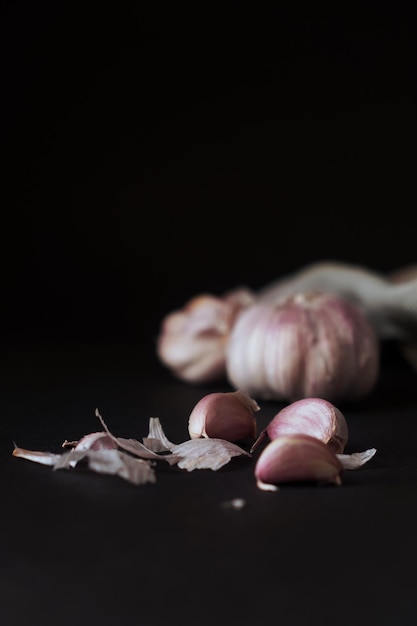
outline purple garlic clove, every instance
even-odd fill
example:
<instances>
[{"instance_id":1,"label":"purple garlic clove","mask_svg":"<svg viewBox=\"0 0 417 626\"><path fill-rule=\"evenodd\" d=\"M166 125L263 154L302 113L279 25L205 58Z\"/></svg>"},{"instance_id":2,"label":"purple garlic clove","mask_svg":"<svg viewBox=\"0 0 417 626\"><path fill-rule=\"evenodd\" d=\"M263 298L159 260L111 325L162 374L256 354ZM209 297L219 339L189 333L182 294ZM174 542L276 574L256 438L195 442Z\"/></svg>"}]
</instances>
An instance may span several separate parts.
<instances>
[{"instance_id":1,"label":"purple garlic clove","mask_svg":"<svg viewBox=\"0 0 417 626\"><path fill-rule=\"evenodd\" d=\"M306 398L294 402L281 409L274 417L258 438L259 443L264 434L268 435L269 439L273 440L282 435L303 434L312 436L322 441L336 453L343 453L348 440L348 427L344 414L331 402L321 398Z\"/></svg>"},{"instance_id":2,"label":"purple garlic clove","mask_svg":"<svg viewBox=\"0 0 417 626\"><path fill-rule=\"evenodd\" d=\"M234 392L221 392L211 393L205 396L196 404L189 417L188 428L191 438L219 438L232 442L256 437L257 424L254 413L260 410L258 404L246 393L239 390Z\"/></svg>"},{"instance_id":3,"label":"purple garlic clove","mask_svg":"<svg viewBox=\"0 0 417 626\"><path fill-rule=\"evenodd\" d=\"M263 450L258 459L254 470L257 486L262 490L276 491L280 483L301 482L312 482L318 484L328 484L341 485L342 464L336 455L328 446L318 439L309 435L298 434L281 435L269 443Z\"/></svg>"}]
</instances>

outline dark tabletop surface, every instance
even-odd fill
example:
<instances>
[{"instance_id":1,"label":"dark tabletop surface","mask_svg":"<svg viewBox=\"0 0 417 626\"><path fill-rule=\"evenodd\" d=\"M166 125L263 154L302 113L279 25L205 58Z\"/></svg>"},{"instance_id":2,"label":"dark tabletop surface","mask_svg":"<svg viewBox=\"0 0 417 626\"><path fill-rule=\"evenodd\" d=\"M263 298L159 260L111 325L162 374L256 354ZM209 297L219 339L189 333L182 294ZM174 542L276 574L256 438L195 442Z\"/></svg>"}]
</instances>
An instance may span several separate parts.
<instances>
[{"instance_id":1,"label":"dark tabletop surface","mask_svg":"<svg viewBox=\"0 0 417 626\"><path fill-rule=\"evenodd\" d=\"M194 405L206 392L229 390L226 384L193 387L172 379L143 345L133 342L39 344L3 352L1 362L1 498L2 506L1 611L3 624L87 624L91 618L104 625L132 619L142 624L161 624L168 620L189 624L266 622L274 610L288 623L332 623L336 616L339 623L411 624L416 607L413 569L417 551L415 535L417 468L414 442L417 435L416 374L393 348L384 350L380 380L374 391L359 404L339 404L349 423L348 453L376 447L375 455L364 467L344 472L342 486L290 484L273 493L258 490L253 476L255 458L234 458L220 470L181 470L175 466L158 465L156 483L135 486L118 477L96 474L87 470L56 470L12 456L13 442L22 447L59 452L61 443L100 429L93 411L97 406L115 435L140 439L147 434L149 416L158 416L169 439L178 443L187 439L187 418ZM283 404L261 401L258 423L261 428ZM246 502L242 510L227 506L236 497Z\"/></svg>"},{"instance_id":2,"label":"dark tabletop surface","mask_svg":"<svg viewBox=\"0 0 417 626\"><path fill-rule=\"evenodd\" d=\"M158 466L156 483L135 486L120 478L77 469L59 471L12 456L13 446L60 453L62 442L98 430L97 407L114 435L140 439L147 434L149 418L158 416L169 440L178 443L187 439L187 419L195 403L208 392L230 390L228 384L190 385L176 379L156 358L156 340L163 316L199 292L221 293L240 284L256 288L316 260L335 259L387 272L416 262L412 216L416 206L415 43L412 20L405 10L372 3L358 12L282 3L271 13L228 2L212 12L175 6L162 10L122 2L117 9L45 3L7 3L1 23L5 63L2 191L0 342L0 537L0 622L2 626L66 626L115 623L207 625L282 623L397 626L415 624L415 581L417 505L417 374L393 342L383 344L380 376L374 390L362 401L338 403L349 424L349 453L376 447L376 455L360 469L345 472L341 486L286 485L274 494L256 488L253 458L234 458L218 471ZM283 406L275 402L260 402L259 429ZM237 497L246 503L240 510L227 505Z\"/></svg>"}]
</instances>

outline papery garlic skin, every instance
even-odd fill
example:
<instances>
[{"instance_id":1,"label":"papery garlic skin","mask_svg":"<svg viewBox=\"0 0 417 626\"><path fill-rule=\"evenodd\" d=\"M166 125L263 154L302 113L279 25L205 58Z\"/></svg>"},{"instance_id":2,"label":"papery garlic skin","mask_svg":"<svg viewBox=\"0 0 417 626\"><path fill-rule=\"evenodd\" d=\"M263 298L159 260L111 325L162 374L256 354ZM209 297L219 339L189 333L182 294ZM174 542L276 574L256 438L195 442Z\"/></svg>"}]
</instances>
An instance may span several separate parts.
<instances>
[{"instance_id":1,"label":"papery garlic skin","mask_svg":"<svg viewBox=\"0 0 417 626\"><path fill-rule=\"evenodd\" d=\"M348 426L344 414L332 403L321 398L306 398L294 402L281 409L271 420L265 430L271 441L282 435L303 434L315 437L323 442L335 452L339 454L343 452L348 441Z\"/></svg>"},{"instance_id":2,"label":"papery garlic skin","mask_svg":"<svg viewBox=\"0 0 417 626\"><path fill-rule=\"evenodd\" d=\"M229 292L222 297L218 297L211 294L200 294L189 300L183 307L168 314L162 321L156 347L157 355L163 364L169 368L175 376L187 382L196 383L205 383L225 379L226 375L225 362L225 348L231 327L240 311L254 302L254 296L250 290L242 287Z\"/></svg>"},{"instance_id":3,"label":"papery garlic skin","mask_svg":"<svg viewBox=\"0 0 417 626\"><path fill-rule=\"evenodd\" d=\"M215 392L206 395L196 404L189 417L188 430L191 438L219 438L233 442L256 437L257 426L255 414L260 408L256 401L243 391L238 390L234 392Z\"/></svg>"},{"instance_id":4,"label":"papery garlic skin","mask_svg":"<svg viewBox=\"0 0 417 626\"><path fill-rule=\"evenodd\" d=\"M280 483L301 482L312 482L318 484L327 484L342 485L341 476L343 469L342 463L331 449L318 439L309 435L299 434L283 435L270 442L263 450L256 463L254 472L258 488L263 490L276 491Z\"/></svg>"},{"instance_id":5,"label":"papery garlic skin","mask_svg":"<svg viewBox=\"0 0 417 626\"><path fill-rule=\"evenodd\" d=\"M276 302L258 302L242 311L231 331L226 351L226 371L229 382L236 388L244 390L253 397L271 400L286 400L293 401L309 397L318 397L333 401L343 399L357 399L369 393L376 383L379 373L380 342L375 330L365 315L355 305L336 295L319 292L300 292L282 298Z\"/></svg>"}]
</instances>

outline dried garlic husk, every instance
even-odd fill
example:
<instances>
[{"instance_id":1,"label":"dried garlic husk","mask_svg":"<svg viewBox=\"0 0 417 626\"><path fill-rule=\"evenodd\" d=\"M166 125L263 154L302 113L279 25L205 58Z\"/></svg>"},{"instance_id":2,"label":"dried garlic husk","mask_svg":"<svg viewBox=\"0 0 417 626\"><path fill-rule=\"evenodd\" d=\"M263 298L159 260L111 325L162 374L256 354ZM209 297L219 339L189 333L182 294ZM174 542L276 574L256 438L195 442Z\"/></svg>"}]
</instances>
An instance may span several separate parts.
<instances>
[{"instance_id":1,"label":"dried garlic husk","mask_svg":"<svg viewBox=\"0 0 417 626\"><path fill-rule=\"evenodd\" d=\"M239 446L235 443L219 438L198 438L188 440L176 445L172 448L172 452L180 458L177 464L179 468L187 470L189 472L198 469L209 469L213 471L218 470L230 462L231 458L238 456L250 457L250 453Z\"/></svg>"},{"instance_id":2,"label":"dried garlic husk","mask_svg":"<svg viewBox=\"0 0 417 626\"><path fill-rule=\"evenodd\" d=\"M312 482L320 484L329 484L341 485L342 464L336 455L328 446L318 439L309 435L299 434L279 436L269 443L262 452L257 461L254 472L258 487L263 490L276 491L280 483L299 482Z\"/></svg>"},{"instance_id":3,"label":"dried garlic husk","mask_svg":"<svg viewBox=\"0 0 417 626\"><path fill-rule=\"evenodd\" d=\"M270 400L296 400L309 397L320 397L330 401L361 398L370 392L376 383L379 373L380 342L374 328L363 312L350 302L336 295L315 291L295 293L282 298L275 302L258 302L241 312L231 331L226 352L226 369L229 382L237 389L242 389L254 397Z\"/></svg>"},{"instance_id":4,"label":"dried garlic husk","mask_svg":"<svg viewBox=\"0 0 417 626\"><path fill-rule=\"evenodd\" d=\"M323 442L337 454L342 454L348 441L348 426L344 414L332 403L322 398L304 398L290 404L279 410L259 436L251 450L252 452L266 434L271 441L282 435L303 434L315 437Z\"/></svg>"},{"instance_id":5,"label":"dried garlic husk","mask_svg":"<svg viewBox=\"0 0 417 626\"><path fill-rule=\"evenodd\" d=\"M229 292L222 297L218 297L211 294L201 294L194 297L181 308L170 313L163 319L157 341L157 354L162 363L169 368L176 377L185 381L193 383L204 383L225 379L225 346L227 342L230 330L239 312L253 302L255 297L250 290L243 287Z\"/></svg>"},{"instance_id":6,"label":"dried garlic husk","mask_svg":"<svg viewBox=\"0 0 417 626\"><path fill-rule=\"evenodd\" d=\"M344 453L337 454L337 457L342 464L343 469L353 470L361 467L371 459L376 453L376 448L368 448L366 450L349 454L342 454Z\"/></svg>"},{"instance_id":7,"label":"dried garlic husk","mask_svg":"<svg viewBox=\"0 0 417 626\"><path fill-rule=\"evenodd\" d=\"M232 442L256 437L257 424L254 413L261 409L256 401L245 392L238 390L233 392L215 392L206 395L196 404L189 417L188 430L191 438L205 437L210 438L221 438Z\"/></svg>"},{"instance_id":8,"label":"dried garlic husk","mask_svg":"<svg viewBox=\"0 0 417 626\"><path fill-rule=\"evenodd\" d=\"M190 439L179 444L172 443L166 436L159 419L152 416L149 420L149 435L143 438L143 443L136 439L118 437L111 433L97 408L96 415L105 429L101 432L89 433L77 441L64 441L62 447L71 449L65 453L59 454L46 451L29 450L14 445L13 456L50 466L55 470L62 469L74 469L81 461L93 472L116 475L136 485L152 482L156 482L155 462L160 461L167 462L189 472L198 469L209 469L216 471L228 463L233 457L242 456L251 457L250 453L234 443L220 438L208 438Z\"/></svg>"},{"instance_id":9,"label":"dried garlic husk","mask_svg":"<svg viewBox=\"0 0 417 626\"><path fill-rule=\"evenodd\" d=\"M71 441L65 440L62 445L63 448L73 447L76 450L91 450L114 449L118 448L116 442L104 431L100 431L98 432L90 433L84 436L79 441Z\"/></svg>"},{"instance_id":10,"label":"dried garlic husk","mask_svg":"<svg viewBox=\"0 0 417 626\"><path fill-rule=\"evenodd\" d=\"M106 447L101 448L87 447L73 448L62 454L58 454L45 451L30 450L14 446L13 456L21 458L38 463L51 466L53 470L66 469L74 469L80 462L85 462L90 470L98 473L116 475L136 485L148 483L156 481L155 471L150 461L136 458L117 449Z\"/></svg>"},{"instance_id":11,"label":"dried garlic husk","mask_svg":"<svg viewBox=\"0 0 417 626\"><path fill-rule=\"evenodd\" d=\"M220 438L191 438L179 444L172 443L166 436L159 418L151 417L149 420L149 432L147 437L143 438L144 445L152 450L169 451L177 464L179 468L189 471L196 469L210 469L214 471L218 470L230 461L233 457L242 455L250 457L250 453L245 450L233 442Z\"/></svg>"}]
</instances>

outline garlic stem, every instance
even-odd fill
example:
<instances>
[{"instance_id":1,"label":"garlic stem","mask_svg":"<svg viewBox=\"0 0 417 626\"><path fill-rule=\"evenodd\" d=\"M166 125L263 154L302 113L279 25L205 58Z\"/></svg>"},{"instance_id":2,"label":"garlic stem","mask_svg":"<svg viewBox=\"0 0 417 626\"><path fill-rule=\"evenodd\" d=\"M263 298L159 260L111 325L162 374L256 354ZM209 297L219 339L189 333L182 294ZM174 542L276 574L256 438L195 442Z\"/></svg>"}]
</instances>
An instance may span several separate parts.
<instances>
[{"instance_id":1,"label":"garlic stem","mask_svg":"<svg viewBox=\"0 0 417 626\"><path fill-rule=\"evenodd\" d=\"M279 279L267 285L258 291L258 297L261 301L274 302L283 297L297 292L315 290L331 293L344 297L362 308L364 312L373 324L382 338L393 338L408 339L417 337L417 278L411 270L401 281L390 280L386 277L365 267L334 261L325 261L311 264L292 274Z\"/></svg>"}]
</instances>

